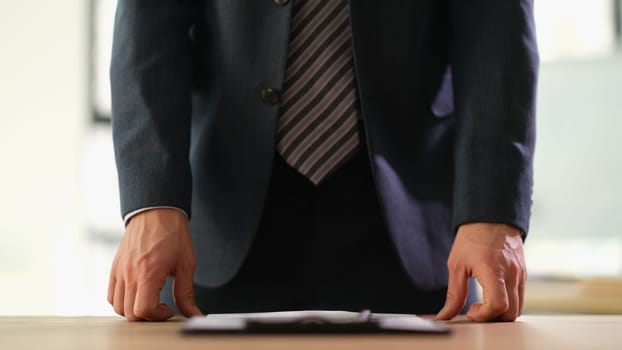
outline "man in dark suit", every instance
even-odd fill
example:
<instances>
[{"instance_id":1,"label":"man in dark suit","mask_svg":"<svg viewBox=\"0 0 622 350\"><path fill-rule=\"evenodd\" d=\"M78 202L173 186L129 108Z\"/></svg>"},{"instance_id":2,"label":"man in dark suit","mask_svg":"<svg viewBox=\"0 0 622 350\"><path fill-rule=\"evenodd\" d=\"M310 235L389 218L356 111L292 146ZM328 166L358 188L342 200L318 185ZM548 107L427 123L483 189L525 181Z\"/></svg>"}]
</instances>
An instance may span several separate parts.
<instances>
[{"instance_id":1,"label":"man in dark suit","mask_svg":"<svg viewBox=\"0 0 622 350\"><path fill-rule=\"evenodd\" d=\"M168 277L174 277L173 299L184 316L216 312L264 311L290 309L344 309L437 314L441 320L457 315L467 302L469 276L478 280L483 289L483 301L471 304L467 316L475 320L513 320L521 314L526 273L521 243L528 229L531 202L535 88L538 62L531 0L444 0L264 0L260 1L120 0L117 11L112 64L113 129L123 213L128 226L112 266L108 299L115 311L130 320L163 320L174 313L159 297Z\"/></svg>"}]
</instances>

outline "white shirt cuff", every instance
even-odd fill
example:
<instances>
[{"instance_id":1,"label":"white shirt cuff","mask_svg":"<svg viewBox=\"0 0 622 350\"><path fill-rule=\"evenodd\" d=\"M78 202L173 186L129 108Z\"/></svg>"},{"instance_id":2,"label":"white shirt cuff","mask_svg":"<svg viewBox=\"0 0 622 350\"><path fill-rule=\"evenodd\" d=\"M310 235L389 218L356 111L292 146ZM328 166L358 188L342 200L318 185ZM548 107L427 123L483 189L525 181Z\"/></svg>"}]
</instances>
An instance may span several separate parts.
<instances>
[{"instance_id":1,"label":"white shirt cuff","mask_svg":"<svg viewBox=\"0 0 622 350\"><path fill-rule=\"evenodd\" d=\"M136 215L143 212L154 209L174 209L179 211L183 213L187 220L188 218L188 214L183 210L177 207L169 206L154 206L150 207L147 207L138 209L133 211L129 213L124 216L124 223L126 227L130 219Z\"/></svg>"}]
</instances>

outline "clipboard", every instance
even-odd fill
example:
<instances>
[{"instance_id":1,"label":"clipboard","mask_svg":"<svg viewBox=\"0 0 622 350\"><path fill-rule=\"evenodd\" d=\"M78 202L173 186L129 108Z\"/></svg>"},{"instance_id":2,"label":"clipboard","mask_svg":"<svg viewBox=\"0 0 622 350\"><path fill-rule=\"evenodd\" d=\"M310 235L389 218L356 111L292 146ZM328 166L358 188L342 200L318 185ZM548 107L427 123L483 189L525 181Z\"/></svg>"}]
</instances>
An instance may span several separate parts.
<instances>
[{"instance_id":1,"label":"clipboard","mask_svg":"<svg viewBox=\"0 0 622 350\"><path fill-rule=\"evenodd\" d=\"M360 312L313 310L304 311L290 311L235 314L212 314L205 316L198 316L188 319L181 330L182 334L192 335L209 334L260 334L264 333L281 334L315 334L342 333L411 333L434 334L450 334L450 329L445 324L434 320L426 319L410 314L372 314L368 309Z\"/></svg>"}]
</instances>

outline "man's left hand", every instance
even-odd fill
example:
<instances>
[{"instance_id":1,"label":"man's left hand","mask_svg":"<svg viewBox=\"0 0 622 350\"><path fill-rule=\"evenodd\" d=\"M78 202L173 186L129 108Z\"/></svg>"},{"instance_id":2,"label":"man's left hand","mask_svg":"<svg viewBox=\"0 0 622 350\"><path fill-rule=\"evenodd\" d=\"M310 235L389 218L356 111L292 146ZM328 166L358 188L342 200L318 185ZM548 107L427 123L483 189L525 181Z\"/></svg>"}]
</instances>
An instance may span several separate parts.
<instances>
[{"instance_id":1,"label":"man's left hand","mask_svg":"<svg viewBox=\"0 0 622 350\"><path fill-rule=\"evenodd\" d=\"M468 289L468 277L474 277L483 288L483 301L472 304L467 313L467 317L474 321L514 321L522 312L526 277L526 273L521 232L517 228L503 224L489 223L469 223L459 227L448 261L449 276L447 297L444 308L437 315L438 320L449 320L458 314L463 308L466 301Z\"/></svg>"}]
</instances>

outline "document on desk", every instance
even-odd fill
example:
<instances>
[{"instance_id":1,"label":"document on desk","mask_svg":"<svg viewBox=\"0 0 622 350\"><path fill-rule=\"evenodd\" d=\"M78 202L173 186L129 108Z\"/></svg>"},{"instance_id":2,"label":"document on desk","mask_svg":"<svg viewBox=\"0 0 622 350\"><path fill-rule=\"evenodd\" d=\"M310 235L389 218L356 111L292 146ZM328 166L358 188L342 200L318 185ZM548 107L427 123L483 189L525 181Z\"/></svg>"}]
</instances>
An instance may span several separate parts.
<instances>
[{"instance_id":1,"label":"document on desk","mask_svg":"<svg viewBox=\"0 0 622 350\"><path fill-rule=\"evenodd\" d=\"M291 311L256 313L228 314L212 314L205 316L194 317L187 320L182 330L184 334L239 333L424 333L449 334L449 328L443 323L409 314L385 314L381 313L375 314L367 310L360 312L312 310L305 311Z\"/></svg>"}]
</instances>

